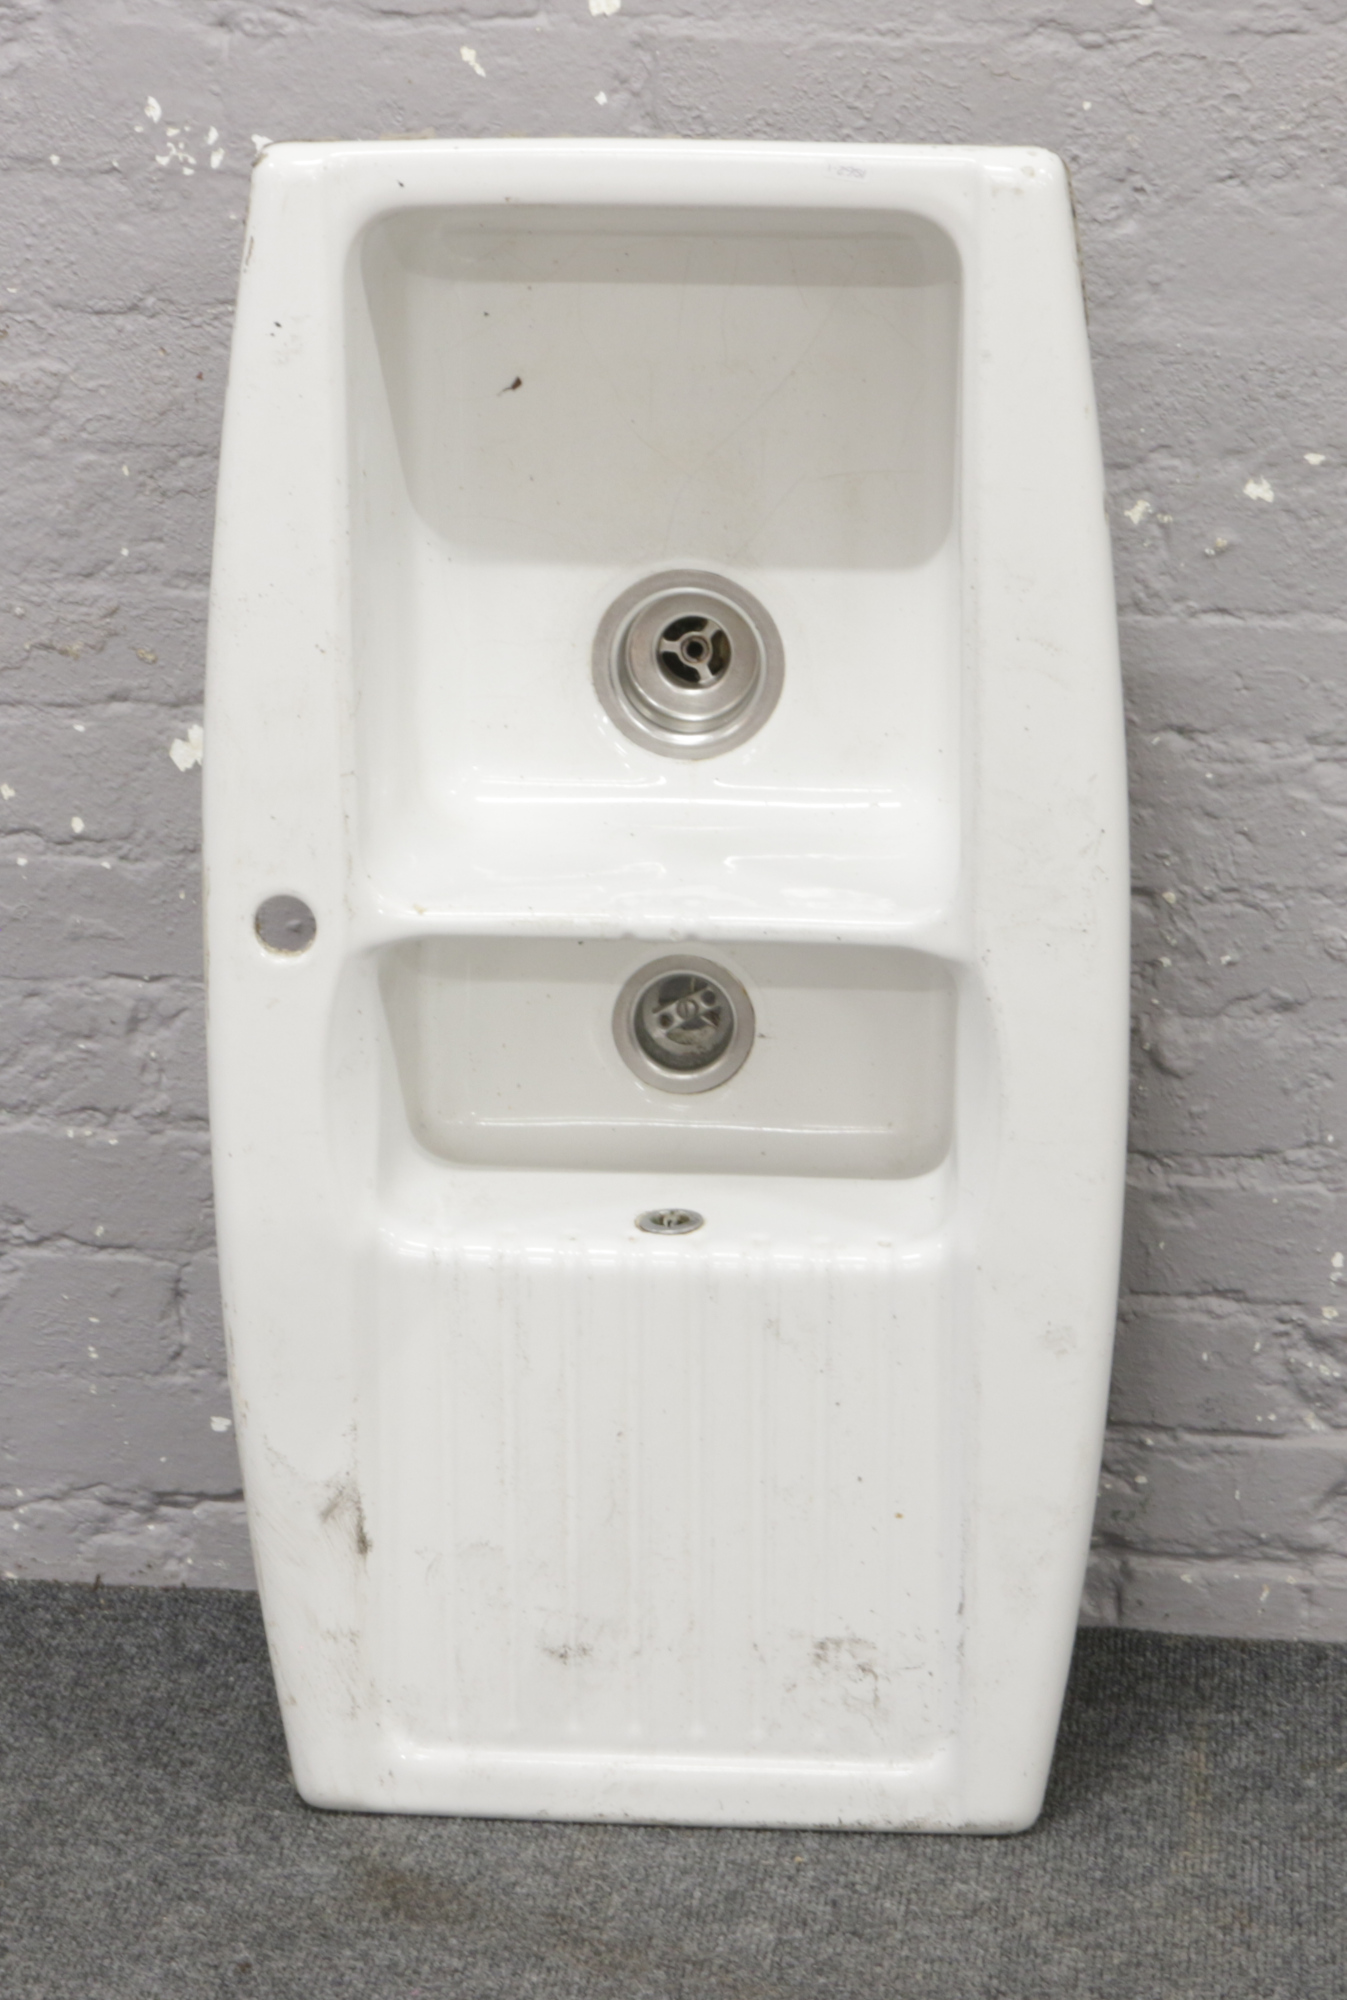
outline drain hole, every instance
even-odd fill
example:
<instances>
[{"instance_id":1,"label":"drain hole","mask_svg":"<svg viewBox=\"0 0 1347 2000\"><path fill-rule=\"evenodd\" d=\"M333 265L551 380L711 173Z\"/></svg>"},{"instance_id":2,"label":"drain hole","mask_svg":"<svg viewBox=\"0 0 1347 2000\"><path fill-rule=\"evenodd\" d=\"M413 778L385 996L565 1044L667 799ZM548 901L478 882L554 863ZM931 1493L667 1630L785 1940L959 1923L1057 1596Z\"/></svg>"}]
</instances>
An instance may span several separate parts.
<instances>
[{"instance_id":1,"label":"drain hole","mask_svg":"<svg viewBox=\"0 0 1347 2000\"><path fill-rule=\"evenodd\" d=\"M753 1047L756 1029L753 1002L735 975L709 961L680 955L649 964L631 975L616 998L612 1019L613 1032L621 1058L643 1083L666 1091L700 1093L716 1089L738 1073Z\"/></svg>"},{"instance_id":2,"label":"drain hole","mask_svg":"<svg viewBox=\"0 0 1347 2000\"><path fill-rule=\"evenodd\" d=\"M682 686L698 688L714 685L728 671L734 651L728 633L715 619L701 615L685 615L671 621L661 632L656 647L656 656L661 672L669 679Z\"/></svg>"},{"instance_id":3,"label":"drain hole","mask_svg":"<svg viewBox=\"0 0 1347 2000\"><path fill-rule=\"evenodd\" d=\"M681 1072L704 1070L720 1058L734 1035L735 1013L728 996L718 984L697 971L672 971L646 988L638 1000L633 1024L637 1041L652 1060L664 1068Z\"/></svg>"},{"instance_id":4,"label":"drain hole","mask_svg":"<svg viewBox=\"0 0 1347 2000\"><path fill-rule=\"evenodd\" d=\"M611 603L594 637L593 686L613 722L631 739L662 754L693 758L715 756L747 739L767 720L781 691L783 664L780 636L764 606L739 586L708 571L666 571L632 585Z\"/></svg>"},{"instance_id":5,"label":"drain hole","mask_svg":"<svg viewBox=\"0 0 1347 2000\"><path fill-rule=\"evenodd\" d=\"M636 1227L646 1233L672 1235L691 1233L704 1225L704 1217L698 1212L683 1208L660 1208L644 1212L636 1218Z\"/></svg>"},{"instance_id":6,"label":"drain hole","mask_svg":"<svg viewBox=\"0 0 1347 2000\"><path fill-rule=\"evenodd\" d=\"M276 895L266 899L259 905L254 917L254 928L259 941L270 951L285 955L298 955L307 950L316 938L317 922L314 912L302 899L292 895Z\"/></svg>"}]
</instances>

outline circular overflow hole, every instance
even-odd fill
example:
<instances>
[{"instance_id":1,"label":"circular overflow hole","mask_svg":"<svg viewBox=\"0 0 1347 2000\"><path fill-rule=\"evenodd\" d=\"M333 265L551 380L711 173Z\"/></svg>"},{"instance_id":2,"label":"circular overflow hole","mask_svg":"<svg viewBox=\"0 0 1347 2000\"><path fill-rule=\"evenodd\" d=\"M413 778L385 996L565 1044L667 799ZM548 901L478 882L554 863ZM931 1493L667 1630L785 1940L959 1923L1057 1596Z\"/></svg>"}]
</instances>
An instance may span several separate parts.
<instances>
[{"instance_id":1,"label":"circular overflow hole","mask_svg":"<svg viewBox=\"0 0 1347 2000\"><path fill-rule=\"evenodd\" d=\"M703 1226L705 1218L699 1213L690 1209L678 1207L652 1209L644 1212L636 1218L636 1227L643 1232L660 1235L680 1235L694 1232Z\"/></svg>"}]
</instances>

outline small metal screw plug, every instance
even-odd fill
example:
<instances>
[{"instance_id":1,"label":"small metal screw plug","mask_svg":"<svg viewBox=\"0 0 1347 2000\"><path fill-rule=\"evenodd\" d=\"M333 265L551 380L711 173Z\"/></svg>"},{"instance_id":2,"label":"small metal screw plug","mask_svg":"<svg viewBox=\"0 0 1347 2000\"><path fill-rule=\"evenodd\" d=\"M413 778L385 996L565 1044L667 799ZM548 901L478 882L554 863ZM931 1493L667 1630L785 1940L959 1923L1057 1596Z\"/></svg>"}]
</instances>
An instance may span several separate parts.
<instances>
[{"instance_id":1,"label":"small metal screw plug","mask_svg":"<svg viewBox=\"0 0 1347 2000\"><path fill-rule=\"evenodd\" d=\"M646 1233L662 1235L678 1235L691 1233L704 1226L704 1217L698 1212L684 1208L659 1208L644 1212L636 1218L636 1227Z\"/></svg>"}]
</instances>

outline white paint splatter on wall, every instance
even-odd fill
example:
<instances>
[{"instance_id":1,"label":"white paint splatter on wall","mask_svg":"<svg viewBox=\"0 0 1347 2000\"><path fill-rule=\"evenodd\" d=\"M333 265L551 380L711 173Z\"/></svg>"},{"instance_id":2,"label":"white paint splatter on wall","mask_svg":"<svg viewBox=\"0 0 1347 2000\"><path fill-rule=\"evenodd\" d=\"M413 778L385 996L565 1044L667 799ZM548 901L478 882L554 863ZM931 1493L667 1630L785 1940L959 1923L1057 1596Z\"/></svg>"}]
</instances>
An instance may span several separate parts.
<instances>
[{"instance_id":1,"label":"white paint splatter on wall","mask_svg":"<svg viewBox=\"0 0 1347 2000\"><path fill-rule=\"evenodd\" d=\"M191 724L184 738L175 739L169 747L169 755L178 769L183 772L202 764L204 755L204 730L201 724Z\"/></svg>"}]
</instances>

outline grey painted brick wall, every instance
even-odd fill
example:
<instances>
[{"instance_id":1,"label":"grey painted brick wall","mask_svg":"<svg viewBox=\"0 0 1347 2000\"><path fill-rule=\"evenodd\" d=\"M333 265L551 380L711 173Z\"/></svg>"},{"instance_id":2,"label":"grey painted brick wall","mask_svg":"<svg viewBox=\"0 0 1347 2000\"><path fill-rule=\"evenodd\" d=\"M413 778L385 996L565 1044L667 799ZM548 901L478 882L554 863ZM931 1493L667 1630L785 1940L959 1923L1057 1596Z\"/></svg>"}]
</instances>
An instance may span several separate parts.
<instances>
[{"instance_id":1,"label":"grey painted brick wall","mask_svg":"<svg viewBox=\"0 0 1347 2000\"><path fill-rule=\"evenodd\" d=\"M199 710L213 477L234 282L254 137L575 133L1037 143L1059 150L1074 174L1112 499L1134 778L1137 1032L1133 1178L1114 1410L1087 1615L1177 1629L1347 1636L1347 900L1347 682L1344 542L1347 6L1323 0L949 0L943 7L900 0L284 0L0 0L2 207L0 726L0 1287L3 1291L0 1554L14 1574L244 1585L249 1580L214 1283L203 1089L197 852L198 772L186 747Z\"/></svg>"}]
</instances>

